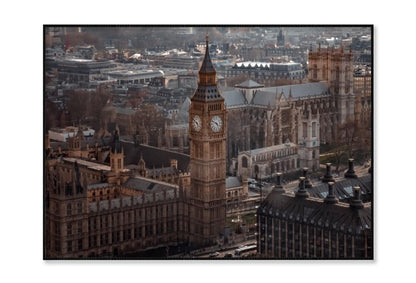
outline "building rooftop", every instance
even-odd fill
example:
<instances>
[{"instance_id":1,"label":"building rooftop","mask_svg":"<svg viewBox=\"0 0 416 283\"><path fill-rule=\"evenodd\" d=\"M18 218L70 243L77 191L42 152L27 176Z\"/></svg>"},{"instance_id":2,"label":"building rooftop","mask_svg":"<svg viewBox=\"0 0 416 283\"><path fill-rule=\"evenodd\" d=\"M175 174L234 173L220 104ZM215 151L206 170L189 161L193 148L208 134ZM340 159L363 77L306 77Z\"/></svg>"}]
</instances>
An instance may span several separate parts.
<instances>
[{"instance_id":1,"label":"building rooftop","mask_svg":"<svg viewBox=\"0 0 416 283\"><path fill-rule=\"evenodd\" d=\"M255 149L248 151L241 152L241 153L245 153L250 155L253 156L259 154L267 153L269 152L273 152L277 150L284 149L292 147L297 147L297 145L293 143L284 143L286 144L281 144L268 147L261 148Z\"/></svg>"},{"instance_id":2,"label":"building rooftop","mask_svg":"<svg viewBox=\"0 0 416 283\"><path fill-rule=\"evenodd\" d=\"M253 98L252 104L257 105L266 106L270 105L274 105L277 97L279 98L283 94L287 100L290 95L295 99L300 99L304 97L316 96L321 95L325 95L329 94L329 90L328 86L326 82L317 82L315 83L310 83L290 85L271 87L264 88L256 93Z\"/></svg>"},{"instance_id":3,"label":"building rooftop","mask_svg":"<svg viewBox=\"0 0 416 283\"><path fill-rule=\"evenodd\" d=\"M256 82L252 80L247 80L243 82L242 83L235 86L235 87L248 88L259 88L264 87L264 85L259 84Z\"/></svg>"},{"instance_id":4,"label":"building rooftop","mask_svg":"<svg viewBox=\"0 0 416 283\"><path fill-rule=\"evenodd\" d=\"M339 202L335 204L331 204L325 203L323 199L310 197L304 198L295 196L294 194L281 193L273 190L262 203L258 210L258 214L266 216L283 218L295 222L304 223L308 225L315 225L318 227L331 227L331 229L353 234L358 234L363 230L372 228L371 203L364 205L361 209L353 208L348 204Z\"/></svg>"},{"instance_id":5,"label":"building rooftop","mask_svg":"<svg viewBox=\"0 0 416 283\"><path fill-rule=\"evenodd\" d=\"M372 198L373 188L372 181L372 177L369 173L357 178L344 178L340 180L335 182L333 186L334 191L334 195L341 201L348 202L354 195L353 187L358 186L361 188L361 197L364 202L370 202ZM321 198L325 198L328 194L328 185L325 183L318 183L317 185L307 189L311 197Z\"/></svg>"},{"instance_id":6,"label":"building rooftop","mask_svg":"<svg viewBox=\"0 0 416 283\"><path fill-rule=\"evenodd\" d=\"M190 156L185 154L180 153L159 148L140 144L135 144L132 142L121 141L122 147L124 148L125 158L124 164L128 165L131 164L137 164L142 156L146 164L146 167L150 169L150 172L154 168L170 167L170 160L174 159L178 161L178 170L185 172L189 171Z\"/></svg>"},{"instance_id":7,"label":"building rooftop","mask_svg":"<svg viewBox=\"0 0 416 283\"><path fill-rule=\"evenodd\" d=\"M232 177L227 177L226 180L226 188L230 188L243 186L242 185L242 184L239 179L238 177L230 176Z\"/></svg>"},{"instance_id":8,"label":"building rooftop","mask_svg":"<svg viewBox=\"0 0 416 283\"><path fill-rule=\"evenodd\" d=\"M238 106L245 105L248 103L247 102L242 92L236 89L234 89L230 91L226 91L222 93L225 99L225 102L224 102L227 108L237 107Z\"/></svg>"},{"instance_id":9,"label":"building rooftop","mask_svg":"<svg viewBox=\"0 0 416 283\"><path fill-rule=\"evenodd\" d=\"M124 187L145 192L158 192L168 190L173 190L179 186L175 185L156 180L152 179L148 179L143 177L139 177L137 176L131 178L123 184Z\"/></svg>"},{"instance_id":10,"label":"building rooftop","mask_svg":"<svg viewBox=\"0 0 416 283\"><path fill-rule=\"evenodd\" d=\"M107 171L107 172L111 171L111 167L107 165L81 159L80 158L64 157L63 160L67 162L73 163L77 162L80 165L85 166L92 170L101 171Z\"/></svg>"}]
</instances>

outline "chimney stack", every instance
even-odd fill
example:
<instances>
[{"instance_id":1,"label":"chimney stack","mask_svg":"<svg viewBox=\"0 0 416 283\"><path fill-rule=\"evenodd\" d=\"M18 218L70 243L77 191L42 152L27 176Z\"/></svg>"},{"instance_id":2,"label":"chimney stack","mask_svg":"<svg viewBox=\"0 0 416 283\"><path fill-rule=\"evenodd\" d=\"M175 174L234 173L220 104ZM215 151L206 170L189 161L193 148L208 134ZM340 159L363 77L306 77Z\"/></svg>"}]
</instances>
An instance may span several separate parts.
<instances>
[{"instance_id":1,"label":"chimney stack","mask_svg":"<svg viewBox=\"0 0 416 283\"><path fill-rule=\"evenodd\" d=\"M309 197L309 193L306 191L305 186L305 177L300 177L299 180L300 178L299 188L295 195L297 197L301 198L305 198Z\"/></svg>"},{"instance_id":2,"label":"chimney stack","mask_svg":"<svg viewBox=\"0 0 416 283\"><path fill-rule=\"evenodd\" d=\"M346 172L344 176L346 177L344 178L357 178L357 175L355 174L354 167L353 163L354 159L349 159L349 168L347 172Z\"/></svg>"},{"instance_id":3,"label":"chimney stack","mask_svg":"<svg viewBox=\"0 0 416 283\"><path fill-rule=\"evenodd\" d=\"M279 171L276 175L276 183L274 189L275 192L279 192L283 193L285 192L281 184L281 177L282 173L280 172Z\"/></svg>"},{"instance_id":4,"label":"chimney stack","mask_svg":"<svg viewBox=\"0 0 416 283\"><path fill-rule=\"evenodd\" d=\"M334 182L328 182L328 194L326 198L324 199L324 203L329 204L334 204L338 203L338 198L335 196L334 191L334 187L333 189Z\"/></svg>"},{"instance_id":5,"label":"chimney stack","mask_svg":"<svg viewBox=\"0 0 416 283\"><path fill-rule=\"evenodd\" d=\"M326 173L323 178L322 181L322 182L326 183L331 182L335 182L335 181L332 175L331 170L331 163L326 163Z\"/></svg>"},{"instance_id":6,"label":"chimney stack","mask_svg":"<svg viewBox=\"0 0 416 283\"><path fill-rule=\"evenodd\" d=\"M305 167L303 169L303 177L305 177L305 188L312 188L312 185L308 177L307 176L308 169L309 168Z\"/></svg>"},{"instance_id":7,"label":"chimney stack","mask_svg":"<svg viewBox=\"0 0 416 283\"><path fill-rule=\"evenodd\" d=\"M361 198L361 191L360 187L356 186L352 189L354 189L354 196L352 200L350 202L350 207L354 209L359 209L363 208L363 204Z\"/></svg>"}]
</instances>

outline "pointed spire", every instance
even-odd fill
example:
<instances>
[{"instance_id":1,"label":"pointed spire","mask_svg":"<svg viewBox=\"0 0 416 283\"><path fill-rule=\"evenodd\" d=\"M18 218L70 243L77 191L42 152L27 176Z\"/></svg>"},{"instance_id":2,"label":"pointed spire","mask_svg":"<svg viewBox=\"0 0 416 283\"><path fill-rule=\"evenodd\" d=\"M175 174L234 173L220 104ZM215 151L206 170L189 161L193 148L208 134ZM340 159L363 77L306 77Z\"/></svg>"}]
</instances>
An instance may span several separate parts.
<instances>
[{"instance_id":1,"label":"pointed spire","mask_svg":"<svg viewBox=\"0 0 416 283\"><path fill-rule=\"evenodd\" d=\"M206 47L205 56L199 72L200 73L216 73L211 60L209 52L209 48L208 33L206 35Z\"/></svg>"},{"instance_id":2,"label":"pointed spire","mask_svg":"<svg viewBox=\"0 0 416 283\"><path fill-rule=\"evenodd\" d=\"M293 98L292 94L292 90L290 86L289 95L289 100L292 100Z\"/></svg>"},{"instance_id":3,"label":"pointed spire","mask_svg":"<svg viewBox=\"0 0 416 283\"><path fill-rule=\"evenodd\" d=\"M122 151L119 139L119 134L118 130L115 130L113 141L112 152L115 153L121 153Z\"/></svg>"}]
</instances>

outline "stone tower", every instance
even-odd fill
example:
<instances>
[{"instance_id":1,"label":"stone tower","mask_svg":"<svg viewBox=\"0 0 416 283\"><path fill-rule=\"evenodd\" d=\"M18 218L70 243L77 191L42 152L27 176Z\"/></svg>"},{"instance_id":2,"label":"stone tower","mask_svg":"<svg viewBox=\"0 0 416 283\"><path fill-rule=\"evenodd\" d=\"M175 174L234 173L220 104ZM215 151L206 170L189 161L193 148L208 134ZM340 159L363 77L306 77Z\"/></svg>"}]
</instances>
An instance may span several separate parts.
<instances>
[{"instance_id":1,"label":"stone tower","mask_svg":"<svg viewBox=\"0 0 416 283\"><path fill-rule=\"evenodd\" d=\"M309 63L309 80L313 82L323 81L327 81L330 91L336 98L336 106L338 110L338 121L341 125L346 119L354 119L354 105L353 82L353 55L351 50L345 52L343 45L339 48L323 48L319 45L315 53L312 50L311 46L308 59Z\"/></svg>"},{"instance_id":2,"label":"stone tower","mask_svg":"<svg viewBox=\"0 0 416 283\"><path fill-rule=\"evenodd\" d=\"M111 172L108 176L108 182L111 183L115 183L119 185L124 182L128 179L128 175L126 175L126 171L124 169L124 150L121 146L121 144L119 138L119 134L117 130L116 130L114 135L113 144L110 153L110 162Z\"/></svg>"},{"instance_id":3,"label":"stone tower","mask_svg":"<svg viewBox=\"0 0 416 283\"><path fill-rule=\"evenodd\" d=\"M56 162L51 161L46 164L46 179L45 222L46 236L45 240L47 256L54 257L60 257L64 254L71 256L74 250L82 250L88 248L88 238L83 237L82 234L88 232L88 215L87 192L87 184L83 168L75 162L66 161L56 168Z\"/></svg>"},{"instance_id":4,"label":"stone tower","mask_svg":"<svg viewBox=\"0 0 416 283\"><path fill-rule=\"evenodd\" d=\"M226 111L223 97L219 92L217 85L216 71L213 66L209 55L208 34L206 40L206 51L204 60L199 71L199 79L198 86L194 94L191 98L191 103L189 111L189 123L191 184L189 214L189 233L190 241L193 246L202 246L215 243L224 228L226 215L225 207L226 151L226 133L227 135Z\"/></svg>"}]
</instances>

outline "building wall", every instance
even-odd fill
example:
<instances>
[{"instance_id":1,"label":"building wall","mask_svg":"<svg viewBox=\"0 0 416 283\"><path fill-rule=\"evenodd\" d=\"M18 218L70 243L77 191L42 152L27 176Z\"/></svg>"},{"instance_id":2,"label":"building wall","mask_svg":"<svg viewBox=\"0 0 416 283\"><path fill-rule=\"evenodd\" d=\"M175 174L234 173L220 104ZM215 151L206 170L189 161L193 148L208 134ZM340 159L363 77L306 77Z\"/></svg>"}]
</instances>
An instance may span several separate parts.
<instances>
[{"instance_id":1,"label":"building wall","mask_svg":"<svg viewBox=\"0 0 416 283\"><path fill-rule=\"evenodd\" d=\"M370 231L365 231L360 234L355 234L348 232L342 232L321 226L306 224L296 221L281 219L279 217L259 216L259 240L258 251L261 257L267 257L279 259L312 259L316 258L333 259L352 259L357 258L361 259L372 258L372 252L371 248L372 242Z\"/></svg>"},{"instance_id":2,"label":"building wall","mask_svg":"<svg viewBox=\"0 0 416 283\"><path fill-rule=\"evenodd\" d=\"M182 242L188 228L184 218L187 212L183 199L187 193L185 188L177 186L167 191L155 193L146 193L121 186L104 183L100 186L95 186L87 190L90 183L96 183L97 179L89 177L96 174L95 170L80 166L79 180L75 175L74 166L68 163L56 162L51 162L47 172L47 188L46 229L46 258L70 258L104 256L115 256L143 251L149 248L155 248L161 246L175 245ZM82 192L78 191L78 185L82 186Z\"/></svg>"}]
</instances>

